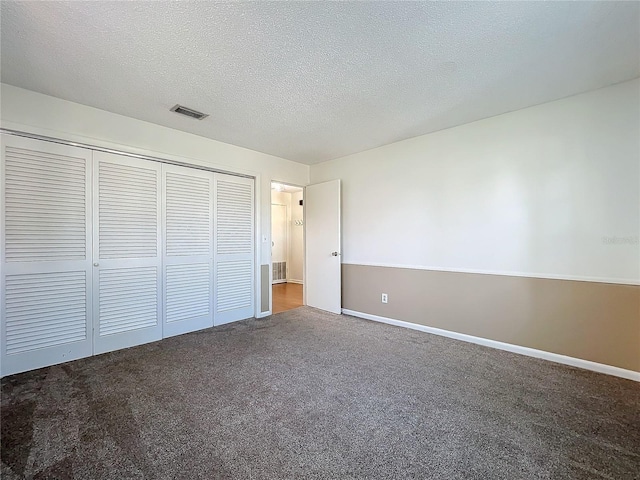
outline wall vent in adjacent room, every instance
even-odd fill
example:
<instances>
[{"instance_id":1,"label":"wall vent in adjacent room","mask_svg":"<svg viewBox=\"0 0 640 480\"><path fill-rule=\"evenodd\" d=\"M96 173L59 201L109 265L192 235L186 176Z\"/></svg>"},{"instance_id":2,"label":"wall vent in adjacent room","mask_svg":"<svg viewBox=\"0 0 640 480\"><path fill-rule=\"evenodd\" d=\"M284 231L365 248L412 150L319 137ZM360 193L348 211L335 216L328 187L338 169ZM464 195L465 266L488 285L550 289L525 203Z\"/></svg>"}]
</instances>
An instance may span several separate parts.
<instances>
[{"instance_id":1,"label":"wall vent in adjacent room","mask_svg":"<svg viewBox=\"0 0 640 480\"><path fill-rule=\"evenodd\" d=\"M273 262L273 271L272 282L281 282L286 281L287 277L286 268L286 261L281 262Z\"/></svg>"},{"instance_id":2,"label":"wall vent in adjacent room","mask_svg":"<svg viewBox=\"0 0 640 480\"><path fill-rule=\"evenodd\" d=\"M176 113L200 120L201 120L209 116L209 115L177 104L173 107L170 110Z\"/></svg>"}]
</instances>

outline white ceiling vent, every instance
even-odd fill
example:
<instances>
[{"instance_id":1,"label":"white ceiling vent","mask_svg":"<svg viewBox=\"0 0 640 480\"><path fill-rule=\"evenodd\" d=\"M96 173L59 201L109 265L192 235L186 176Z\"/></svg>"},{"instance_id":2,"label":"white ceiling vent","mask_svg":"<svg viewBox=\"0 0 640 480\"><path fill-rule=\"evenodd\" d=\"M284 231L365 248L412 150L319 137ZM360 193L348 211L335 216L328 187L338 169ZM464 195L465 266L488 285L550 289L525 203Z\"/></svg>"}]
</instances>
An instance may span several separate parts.
<instances>
[{"instance_id":1,"label":"white ceiling vent","mask_svg":"<svg viewBox=\"0 0 640 480\"><path fill-rule=\"evenodd\" d=\"M209 116L209 115L177 104L169 110L179 114L183 115L199 120L201 120Z\"/></svg>"}]
</instances>

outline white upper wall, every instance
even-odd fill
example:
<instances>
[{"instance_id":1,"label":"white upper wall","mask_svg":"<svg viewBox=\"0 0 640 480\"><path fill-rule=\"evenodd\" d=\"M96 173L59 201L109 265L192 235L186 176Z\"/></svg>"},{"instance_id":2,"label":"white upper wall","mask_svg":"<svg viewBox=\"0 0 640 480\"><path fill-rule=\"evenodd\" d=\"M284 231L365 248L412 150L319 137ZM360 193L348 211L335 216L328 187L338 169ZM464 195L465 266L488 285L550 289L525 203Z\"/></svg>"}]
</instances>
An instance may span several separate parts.
<instances>
[{"instance_id":1,"label":"white upper wall","mask_svg":"<svg viewBox=\"0 0 640 480\"><path fill-rule=\"evenodd\" d=\"M403 141L311 167L311 183L341 178L343 186L343 263L403 266L630 283L640 282L640 81L636 80Z\"/></svg>"},{"instance_id":2,"label":"white upper wall","mask_svg":"<svg viewBox=\"0 0 640 480\"><path fill-rule=\"evenodd\" d=\"M8 85L2 83L0 92L1 96L0 125L6 128L59 138L133 153L142 154L214 168L225 171L256 176L259 184L260 203L260 222L258 227L260 235L270 236L271 179L305 186L308 182L309 167L304 165L277 157L131 118ZM270 258L270 240L261 244L259 263L268 263Z\"/></svg>"}]
</instances>

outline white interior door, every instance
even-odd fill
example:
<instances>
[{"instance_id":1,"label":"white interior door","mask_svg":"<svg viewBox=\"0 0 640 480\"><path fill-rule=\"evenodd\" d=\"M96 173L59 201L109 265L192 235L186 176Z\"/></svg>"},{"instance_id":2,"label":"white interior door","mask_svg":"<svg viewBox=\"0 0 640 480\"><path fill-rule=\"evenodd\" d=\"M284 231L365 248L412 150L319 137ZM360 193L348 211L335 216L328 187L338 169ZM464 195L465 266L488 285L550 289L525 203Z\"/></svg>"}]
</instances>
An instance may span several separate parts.
<instances>
[{"instance_id":1,"label":"white interior door","mask_svg":"<svg viewBox=\"0 0 640 480\"><path fill-rule=\"evenodd\" d=\"M160 175L161 167L159 163L94 151L94 220L93 306L94 330L94 354L102 353L162 339L161 256L162 249L161 232L161 200Z\"/></svg>"},{"instance_id":2,"label":"white interior door","mask_svg":"<svg viewBox=\"0 0 640 480\"><path fill-rule=\"evenodd\" d=\"M215 220L214 251L214 324L218 325L254 316L254 180L222 174L214 174L214 216Z\"/></svg>"},{"instance_id":3,"label":"white interior door","mask_svg":"<svg viewBox=\"0 0 640 480\"><path fill-rule=\"evenodd\" d=\"M340 179L308 186L306 186L304 196L305 217L306 265L305 276L306 305L337 314L341 314L341 243L340 216L341 210Z\"/></svg>"},{"instance_id":4,"label":"white interior door","mask_svg":"<svg viewBox=\"0 0 640 480\"><path fill-rule=\"evenodd\" d=\"M91 306L91 166L91 151L84 149L2 134L2 160L0 164L1 193L0 198L1 256L0 263L1 293L0 297L1 355L2 374L7 375L88 356L92 353L89 314Z\"/></svg>"},{"instance_id":5,"label":"white interior door","mask_svg":"<svg viewBox=\"0 0 640 480\"><path fill-rule=\"evenodd\" d=\"M164 250L164 315L163 336L168 337L213 326L213 174L198 170L170 165L162 165L163 177L164 217L163 227L165 241Z\"/></svg>"},{"instance_id":6,"label":"white interior door","mask_svg":"<svg viewBox=\"0 0 640 480\"><path fill-rule=\"evenodd\" d=\"M273 270L272 283L282 283L287 281L286 267L287 257L287 209L286 205L272 204L272 260Z\"/></svg>"}]
</instances>

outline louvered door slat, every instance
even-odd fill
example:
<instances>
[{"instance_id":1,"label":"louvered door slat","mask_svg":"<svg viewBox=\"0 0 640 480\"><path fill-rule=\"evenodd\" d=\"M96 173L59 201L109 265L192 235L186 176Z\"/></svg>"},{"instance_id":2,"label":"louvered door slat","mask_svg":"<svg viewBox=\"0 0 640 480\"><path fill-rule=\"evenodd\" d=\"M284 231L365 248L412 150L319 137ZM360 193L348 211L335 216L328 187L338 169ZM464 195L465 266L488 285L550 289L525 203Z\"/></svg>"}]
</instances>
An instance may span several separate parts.
<instances>
[{"instance_id":1,"label":"louvered door slat","mask_svg":"<svg viewBox=\"0 0 640 480\"><path fill-rule=\"evenodd\" d=\"M210 265L206 264L199 265L171 265L167 267L167 291L166 308L167 322L173 322L201 316L210 316L210 308L212 292L212 286L210 280L211 272Z\"/></svg>"},{"instance_id":2,"label":"louvered door slat","mask_svg":"<svg viewBox=\"0 0 640 480\"><path fill-rule=\"evenodd\" d=\"M163 165L163 189L165 202L164 229L166 242L164 252L165 274L165 302L164 335L166 337L213 326L213 174L206 172L175 166Z\"/></svg>"},{"instance_id":3,"label":"louvered door slat","mask_svg":"<svg viewBox=\"0 0 640 480\"><path fill-rule=\"evenodd\" d=\"M2 161L0 165L2 218L4 223L0 226L2 273L1 283L2 309L0 317L2 368L3 375L34 369L90 355L92 347L89 333L91 238L89 202L92 170L91 154L88 150L2 134Z\"/></svg>"},{"instance_id":4,"label":"louvered door slat","mask_svg":"<svg viewBox=\"0 0 640 480\"><path fill-rule=\"evenodd\" d=\"M159 340L162 336L162 316L161 287L162 282L160 221L161 217L160 188L160 165L154 162L95 152L97 174L94 184L97 191L95 235L99 256L94 276L94 290L96 327L94 333L95 351L99 353Z\"/></svg>"},{"instance_id":5,"label":"louvered door slat","mask_svg":"<svg viewBox=\"0 0 640 480\"><path fill-rule=\"evenodd\" d=\"M157 273L154 267L145 267L141 268L134 268L127 272L123 269L115 270L101 270L100 275L100 335L106 335L153 326L158 323L157 312L158 297L157 292ZM155 275L143 279L141 275L142 271L151 272ZM102 282L107 279L116 280L112 282Z\"/></svg>"},{"instance_id":6,"label":"louvered door slat","mask_svg":"<svg viewBox=\"0 0 640 480\"><path fill-rule=\"evenodd\" d=\"M104 160L99 162L98 202L99 206L99 249L100 259L116 258L121 259L126 258L157 257L158 229L158 175L156 169L137 167Z\"/></svg>"},{"instance_id":7,"label":"louvered door slat","mask_svg":"<svg viewBox=\"0 0 640 480\"><path fill-rule=\"evenodd\" d=\"M221 255L230 254L248 254L252 252L253 240L253 185L249 183L239 182L233 178L226 176L217 181L216 203L217 207L216 222L216 232L217 240L216 253Z\"/></svg>"},{"instance_id":8,"label":"louvered door slat","mask_svg":"<svg viewBox=\"0 0 640 480\"><path fill-rule=\"evenodd\" d=\"M4 167L5 231L5 258L7 262L73 260L82 260L86 258L86 245L87 163L85 158L49 154L42 152L26 162L25 157L30 150L9 146L4 149L5 163ZM63 219L72 229L59 229L55 231L40 228L41 224L61 222Z\"/></svg>"},{"instance_id":9,"label":"louvered door slat","mask_svg":"<svg viewBox=\"0 0 640 480\"><path fill-rule=\"evenodd\" d=\"M5 299L6 317L6 351L9 355L45 347L80 341L86 339L87 330L86 319L86 272L80 271L59 279L56 273L6 275L6 285L10 292ZM72 328L65 333L50 328L61 321ZM15 288L16 281L27 287L29 294Z\"/></svg>"},{"instance_id":10,"label":"louvered door slat","mask_svg":"<svg viewBox=\"0 0 640 480\"><path fill-rule=\"evenodd\" d=\"M42 321L46 321L47 325L53 325L59 322L73 321L70 319L77 313L82 312L86 312L86 307L84 304L83 306L73 307L68 306L65 312L67 314L62 319L58 318L58 313L49 309L46 312L36 315L31 312L24 312L20 314L14 314L13 318L17 320L15 328L19 328L23 326L26 328Z\"/></svg>"},{"instance_id":11,"label":"louvered door slat","mask_svg":"<svg viewBox=\"0 0 640 480\"><path fill-rule=\"evenodd\" d=\"M215 324L222 324L254 316L254 184L253 180L224 175L216 174L215 190L215 242L215 309L214 318Z\"/></svg>"}]
</instances>

